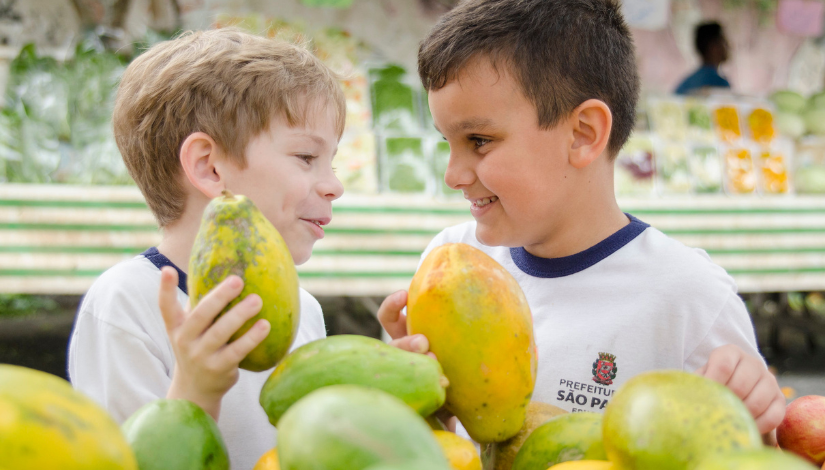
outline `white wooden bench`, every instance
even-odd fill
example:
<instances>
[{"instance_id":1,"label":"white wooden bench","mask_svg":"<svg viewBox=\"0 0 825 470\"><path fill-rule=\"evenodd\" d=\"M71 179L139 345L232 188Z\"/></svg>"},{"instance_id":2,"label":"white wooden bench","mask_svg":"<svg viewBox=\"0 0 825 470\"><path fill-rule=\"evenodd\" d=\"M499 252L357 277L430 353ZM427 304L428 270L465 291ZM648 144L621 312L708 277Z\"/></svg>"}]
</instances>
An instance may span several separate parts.
<instances>
[{"instance_id":1,"label":"white wooden bench","mask_svg":"<svg viewBox=\"0 0 825 470\"><path fill-rule=\"evenodd\" d=\"M158 243L160 235L139 191L133 187L91 187L60 185L0 184L0 293L83 294L97 275L107 268ZM672 199L621 199L621 208L688 245L703 248L736 279L741 293L825 290L825 197L744 197L710 196ZM311 260L298 268L303 286L316 296L383 296L408 286L425 245L442 228L471 219L467 202L462 199L439 200L421 196L383 194L371 196L347 195L335 203L333 220L326 230L326 238L317 243Z\"/></svg>"}]
</instances>

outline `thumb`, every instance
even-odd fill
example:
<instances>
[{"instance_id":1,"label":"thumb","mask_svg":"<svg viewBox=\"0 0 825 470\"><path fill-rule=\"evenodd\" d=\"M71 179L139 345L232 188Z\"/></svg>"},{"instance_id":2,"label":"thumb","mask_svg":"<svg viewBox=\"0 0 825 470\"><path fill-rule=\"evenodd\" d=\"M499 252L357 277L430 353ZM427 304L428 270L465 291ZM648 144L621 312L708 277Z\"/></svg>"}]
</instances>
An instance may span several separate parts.
<instances>
[{"instance_id":1,"label":"thumb","mask_svg":"<svg viewBox=\"0 0 825 470\"><path fill-rule=\"evenodd\" d=\"M174 268L166 266L161 269L161 279L159 293L159 305L167 331L171 337L171 332L183 323L185 316L183 309L178 301L177 296L178 274Z\"/></svg>"}]
</instances>

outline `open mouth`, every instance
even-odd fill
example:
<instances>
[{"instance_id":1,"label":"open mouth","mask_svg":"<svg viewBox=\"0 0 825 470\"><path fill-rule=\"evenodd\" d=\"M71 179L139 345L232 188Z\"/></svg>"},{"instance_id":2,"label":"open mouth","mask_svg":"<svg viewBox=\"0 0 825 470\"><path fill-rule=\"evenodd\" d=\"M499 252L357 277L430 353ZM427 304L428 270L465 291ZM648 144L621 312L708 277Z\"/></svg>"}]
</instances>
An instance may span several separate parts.
<instances>
[{"instance_id":1,"label":"open mouth","mask_svg":"<svg viewBox=\"0 0 825 470\"><path fill-rule=\"evenodd\" d=\"M487 197L477 200L472 203L474 207L476 207L480 208L498 200L499 198L496 196L490 196L492 197Z\"/></svg>"}]
</instances>

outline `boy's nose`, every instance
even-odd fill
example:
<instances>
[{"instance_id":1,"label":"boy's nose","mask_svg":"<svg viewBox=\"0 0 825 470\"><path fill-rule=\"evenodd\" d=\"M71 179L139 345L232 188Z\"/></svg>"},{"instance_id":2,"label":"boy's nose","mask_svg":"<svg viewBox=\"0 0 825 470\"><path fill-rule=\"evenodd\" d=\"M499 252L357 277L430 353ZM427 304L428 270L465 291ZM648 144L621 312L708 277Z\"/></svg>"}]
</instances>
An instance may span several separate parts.
<instances>
[{"instance_id":1,"label":"boy's nose","mask_svg":"<svg viewBox=\"0 0 825 470\"><path fill-rule=\"evenodd\" d=\"M445 182L451 189L458 190L470 185L474 182L475 176L472 159L458 155L458 154L451 152L444 177Z\"/></svg>"},{"instance_id":2,"label":"boy's nose","mask_svg":"<svg viewBox=\"0 0 825 470\"><path fill-rule=\"evenodd\" d=\"M335 174L331 173L329 177L323 180L319 185L319 191L323 197L331 200L335 200L341 197L344 191L343 185Z\"/></svg>"}]
</instances>

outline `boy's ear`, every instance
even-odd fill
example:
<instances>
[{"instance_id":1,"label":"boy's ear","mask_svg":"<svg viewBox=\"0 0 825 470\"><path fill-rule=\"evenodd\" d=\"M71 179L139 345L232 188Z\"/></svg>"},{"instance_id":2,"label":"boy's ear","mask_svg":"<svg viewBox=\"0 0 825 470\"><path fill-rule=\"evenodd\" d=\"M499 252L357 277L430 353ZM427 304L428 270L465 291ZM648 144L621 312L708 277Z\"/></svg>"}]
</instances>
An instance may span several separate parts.
<instances>
[{"instance_id":1,"label":"boy's ear","mask_svg":"<svg viewBox=\"0 0 825 470\"><path fill-rule=\"evenodd\" d=\"M607 104L600 100L594 99L589 99L577 107L570 116L573 133L573 141L569 155L570 164L578 169L584 168L597 159L604 151L608 144L612 126L612 114Z\"/></svg>"},{"instance_id":2,"label":"boy's ear","mask_svg":"<svg viewBox=\"0 0 825 470\"><path fill-rule=\"evenodd\" d=\"M208 134L201 132L196 132L191 134L186 138L181 146L179 156L181 165L188 180L196 189L210 199L218 196L225 187L225 182L221 177L219 158L220 146Z\"/></svg>"}]
</instances>

